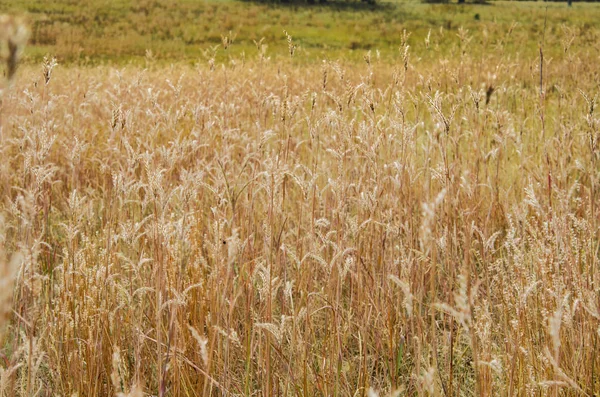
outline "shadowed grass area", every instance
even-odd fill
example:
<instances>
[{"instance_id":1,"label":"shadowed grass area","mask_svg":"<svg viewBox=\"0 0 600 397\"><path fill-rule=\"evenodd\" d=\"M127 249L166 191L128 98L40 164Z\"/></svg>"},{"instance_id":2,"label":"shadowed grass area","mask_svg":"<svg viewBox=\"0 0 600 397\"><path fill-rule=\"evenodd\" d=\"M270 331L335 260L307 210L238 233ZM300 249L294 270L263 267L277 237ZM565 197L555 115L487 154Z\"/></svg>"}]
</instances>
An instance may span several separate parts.
<instances>
[{"instance_id":1,"label":"shadowed grass area","mask_svg":"<svg viewBox=\"0 0 600 397\"><path fill-rule=\"evenodd\" d=\"M600 4L577 4L571 8L562 3L495 2L490 5L433 5L414 2L381 2L376 8L359 2L350 6L341 4L303 6L293 5L269 5L251 2L224 0L191 1L144 0L88 1L59 0L42 3L36 0L5 0L4 5L8 12L27 15L32 27L32 40L25 60L38 63L45 54L55 55L61 62L84 64L142 62L147 50L151 50L156 58L167 63L181 61L193 63L202 62L211 57L215 46L217 61L256 56L255 41L262 40L268 47L265 55L276 58L287 56L284 28L293 36L303 63L341 58L360 61L366 51L371 50L388 59L397 58L405 30L411 33L409 40L414 56L427 57L425 41L430 31L442 53L451 56L457 52L456 35L461 28L472 33L478 32L477 39L483 52L500 43L513 52L536 51L546 26L547 40L559 37L563 24L582 30L582 40L589 40L590 47L596 45L595 21L600 20ZM223 51L222 40L224 36L235 37L227 51Z\"/></svg>"}]
</instances>

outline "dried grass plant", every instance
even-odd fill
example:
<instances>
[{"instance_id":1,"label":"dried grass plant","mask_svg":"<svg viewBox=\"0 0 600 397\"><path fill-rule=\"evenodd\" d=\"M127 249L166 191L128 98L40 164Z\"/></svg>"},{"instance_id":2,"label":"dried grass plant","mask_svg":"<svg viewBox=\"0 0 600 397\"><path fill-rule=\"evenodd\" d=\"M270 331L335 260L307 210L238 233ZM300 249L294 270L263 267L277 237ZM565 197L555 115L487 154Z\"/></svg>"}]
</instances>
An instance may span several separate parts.
<instances>
[{"instance_id":1,"label":"dried grass plant","mask_svg":"<svg viewBox=\"0 0 600 397\"><path fill-rule=\"evenodd\" d=\"M505 42L477 41L465 30L456 40L461 56L448 58L434 52L442 31L430 32L425 43L406 35L396 64L382 63L374 53L365 54L364 64L327 61L320 67L297 65L298 56L272 63L261 44L242 62L202 62L196 67L68 67L47 59L42 72L29 66L4 99L4 128L0 150L0 209L4 215L1 248L8 253L21 252L12 301L9 333L2 350L0 395L128 396L346 396L595 395L600 391L598 345L600 318L598 255L598 97L597 53L577 44L583 32L569 31L568 48L544 65L545 94L540 101L538 55L504 52ZM412 47L426 45L436 63L409 56ZM561 32L548 36L545 48L562 45Z\"/></svg>"}]
</instances>

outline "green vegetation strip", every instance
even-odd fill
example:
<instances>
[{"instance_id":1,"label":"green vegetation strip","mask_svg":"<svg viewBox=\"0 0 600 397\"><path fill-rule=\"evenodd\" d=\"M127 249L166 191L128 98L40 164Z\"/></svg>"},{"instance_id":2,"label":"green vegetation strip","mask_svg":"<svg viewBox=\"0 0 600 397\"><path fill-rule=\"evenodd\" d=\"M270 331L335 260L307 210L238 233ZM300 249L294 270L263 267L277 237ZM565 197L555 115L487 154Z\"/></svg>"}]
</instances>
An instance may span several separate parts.
<instances>
[{"instance_id":1,"label":"green vegetation strip","mask_svg":"<svg viewBox=\"0 0 600 397\"><path fill-rule=\"evenodd\" d=\"M455 46L458 30L478 32L477 39L481 44L500 45L510 51L536 51L541 40L554 37L567 25L579 29L592 48L598 44L596 23L600 18L600 4L577 4L569 9L565 3L494 2L489 5L424 4L417 2L382 1L375 7L357 3L353 7L336 5L288 6L226 0L191 1L143 0L91 1L59 0L48 2L33 0L5 0L3 6L5 12L26 16L33 34L24 62L37 63L47 54L56 56L61 63L87 64L118 63L142 63L149 49L158 61L195 63L204 62L216 55L216 60L221 62L257 56L256 41L267 45L265 55L274 59L287 56L287 44L282 30L288 30L298 47L298 62L318 62L325 59L361 60L369 49L385 59L396 59L406 31L412 33L409 42L413 56L427 57L426 39L430 32L451 32L437 43L442 55L451 56L461 49ZM223 44L224 36L233 39L226 51ZM479 50L490 50L480 45Z\"/></svg>"}]
</instances>

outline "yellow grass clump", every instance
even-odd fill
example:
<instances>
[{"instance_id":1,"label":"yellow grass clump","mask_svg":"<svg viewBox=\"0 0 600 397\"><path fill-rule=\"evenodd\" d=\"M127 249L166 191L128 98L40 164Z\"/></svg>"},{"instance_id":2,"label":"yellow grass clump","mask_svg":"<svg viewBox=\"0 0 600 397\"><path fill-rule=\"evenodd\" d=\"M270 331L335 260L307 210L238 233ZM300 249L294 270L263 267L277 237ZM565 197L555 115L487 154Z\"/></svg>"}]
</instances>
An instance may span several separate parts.
<instances>
[{"instance_id":1,"label":"yellow grass clump","mask_svg":"<svg viewBox=\"0 0 600 397\"><path fill-rule=\"evenodd\" d=\"M58 65L49 57L41 68L27 66L3 99L3 130L0 139L0 211L3 215L0 250L20 254L11 262L16 269L0 369L0 395L159 396L343 396L594 395L600 391L598 345L600 328L598 252L599 140L597 52L576 44L583 33L572 29L547 38L546 47L566 45L540 65L539 54L505 53L502 43L477 42L464 29L456 39L461 51L449 59L432 53L433 62L411 57L411 46L426 46L433 51L444 30L430 32L426 42L407 36L394 65L368 52L362 64L327 61L320 66L295 64L297 56L273 63L263 52L221 64L191 66L103 67L88 68ZM2 306L8 286L2 279Z\"/></svg>"}]
</instances>

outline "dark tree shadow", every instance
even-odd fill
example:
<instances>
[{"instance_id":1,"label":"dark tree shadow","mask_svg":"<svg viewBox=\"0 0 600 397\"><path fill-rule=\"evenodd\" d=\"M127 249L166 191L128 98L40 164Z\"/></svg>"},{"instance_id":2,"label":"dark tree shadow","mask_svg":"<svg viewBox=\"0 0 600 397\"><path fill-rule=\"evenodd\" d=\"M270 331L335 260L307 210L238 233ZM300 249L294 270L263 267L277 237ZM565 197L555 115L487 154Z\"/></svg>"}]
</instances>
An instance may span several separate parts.
<instances>
[{"instance_id":1,"label":"dark tree shadow","mask_svg":"<svg viewBox=\"0 0 600 397\"><path fill-rule=\"evenodd\" d=\"M489 1L485 0L467 0L463 1L449 0L423 0L421 1L425 4L441 4L450 6L454 6L477 5L492 5L494 4Z\"/></svg>"},{"instance_id":2,"label":"dark tree shadow","mask_svg":"<svg viewBox=\"0 0 600 397\"><path fill-rule=\"evenodd\" d=\"M385 11L395 9L394 5L389 3L383 3L375 1L353 0L326 0L328 1L319 0L239 0L243 2L256 3L270 5L274 7L298 9L312 8L319 9L319 8L337 11Z\"/></svg>"}]
</instances>

